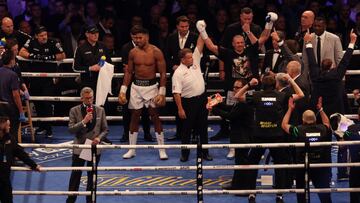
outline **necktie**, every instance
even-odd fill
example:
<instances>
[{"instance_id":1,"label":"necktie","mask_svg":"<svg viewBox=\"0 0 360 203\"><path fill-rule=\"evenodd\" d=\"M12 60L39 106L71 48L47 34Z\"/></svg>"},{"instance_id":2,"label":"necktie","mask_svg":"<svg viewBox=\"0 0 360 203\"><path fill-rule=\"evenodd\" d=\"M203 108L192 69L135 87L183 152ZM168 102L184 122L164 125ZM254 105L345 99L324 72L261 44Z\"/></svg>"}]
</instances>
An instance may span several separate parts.
<instances>
[{"instance_id":1,"label":"necktie","mask_svg":"<svg viewBox=\"0 0 360 203\"><path fill-rule=\"evenodd\" d=\"M184 47L184 38L181 38L180 43L180 49L183 49Z\"/></svg>"},{"instance_id":2,"label":"necktie","mask_svg":"<svg viewBox=\"0 0 360 203\"><path fill-rule=\"evenodd\" d=\"M317 42L317 61L320 68L321 62L321 40L319 36L318 35Z\"/></svg>"}]
</instances>

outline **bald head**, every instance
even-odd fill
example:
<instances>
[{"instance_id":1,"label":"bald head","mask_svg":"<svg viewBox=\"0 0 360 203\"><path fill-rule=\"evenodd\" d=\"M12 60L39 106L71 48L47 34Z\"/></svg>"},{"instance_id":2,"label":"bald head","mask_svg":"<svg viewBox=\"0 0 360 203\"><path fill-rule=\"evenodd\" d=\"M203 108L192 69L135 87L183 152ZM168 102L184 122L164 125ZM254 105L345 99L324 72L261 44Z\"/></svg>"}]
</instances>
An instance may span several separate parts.
<instances>
[{"instance_id":1,"label":"bald head","mask_svg":"<svg viewBox=\"0 0 360 203\"><path fill-rule=\"evenodd\" d=\"M12 19L8 17L4 17L1 22L1 29L4 33L8 35L13 33L14 27Z\"/></svg>"},{"instance_id":2,"label":"bald head","mask_svg":"<svg viewBox=\"0 0 360 203\"><path fill-rule=\"evenodd\" d=\"M301 24L302 30L305 30L310 28L310 26L311 28L314 22L315 16L316 15L312 12L314 11L307 10L303 12L301 18Z\"/></svg>"},{"instance_id":3,"label":"bald head","mask_svg":"<svg viewBox=\"0 0 360 203\"><path fill-rule=\"evenodd\" d=\"M302 117L303 123L306 124L315 124L316 122L316 118L315 113L311 110L307 110L303 113Z\"/></svg>"},{"instance_id":4,"label":"bald head","mask_svg":"<svg viewBox=\"0 0 360 203\"><path fill-rule=\"evenodd\" d=\"M297 61L293 60L288 63L286 67L286 71L291 77L292 78L296 77L297 75L301 74L301 64Z\"/></svg>"}]
</instances>

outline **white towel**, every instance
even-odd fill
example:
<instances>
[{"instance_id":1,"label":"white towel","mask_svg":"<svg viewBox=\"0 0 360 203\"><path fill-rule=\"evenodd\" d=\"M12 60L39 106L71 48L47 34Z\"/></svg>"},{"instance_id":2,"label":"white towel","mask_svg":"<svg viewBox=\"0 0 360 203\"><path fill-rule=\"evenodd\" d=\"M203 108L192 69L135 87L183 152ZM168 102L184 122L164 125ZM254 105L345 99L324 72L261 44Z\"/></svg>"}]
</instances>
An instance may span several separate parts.
<instances>
[{"instance_id":1,"label":"white towel","mask_svg":"<svg viewBox=\"0 0 360 203\"><path fill-rule=\"evenodd\" d=\"M108 94L112 95L111 90L111 83L114 73L114 65L113 65L109 63L105 62L103 66L101 68L99 72L96 90L96 102L95 102L97 106L101 106L104 105L106 99Z\"/></svg>"}]
</instances>

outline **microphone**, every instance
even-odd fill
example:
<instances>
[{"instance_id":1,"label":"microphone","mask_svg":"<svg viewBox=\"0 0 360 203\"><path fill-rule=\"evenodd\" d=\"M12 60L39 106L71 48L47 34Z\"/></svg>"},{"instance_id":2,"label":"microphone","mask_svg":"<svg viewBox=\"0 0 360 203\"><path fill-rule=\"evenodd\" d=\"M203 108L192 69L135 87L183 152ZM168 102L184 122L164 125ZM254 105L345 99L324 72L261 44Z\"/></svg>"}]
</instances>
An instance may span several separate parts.
<instances>
[{"instance_id":1,"label":"microphone","mask_svg":"<svg viewBox=\"0 0 360 203\"><path fill-rule=\"evenodd\" d=\"M93 112L93 108L92 105L89 105L89 107L88 105L86 109L87 113L92 113Z\"/></svg>"},{"instance_id":2,"label":"microphone","mask_svg":"<svg viewBox=\"0 0 360 203\"><path fill-rule=\"evenodd\" d=\"M89 113L93 113L93 107L94 106L90 105L88 107L87 105L86 112ZM92 121L93 120L90 120L90 124Z\"/></svg>"}]
</instances>

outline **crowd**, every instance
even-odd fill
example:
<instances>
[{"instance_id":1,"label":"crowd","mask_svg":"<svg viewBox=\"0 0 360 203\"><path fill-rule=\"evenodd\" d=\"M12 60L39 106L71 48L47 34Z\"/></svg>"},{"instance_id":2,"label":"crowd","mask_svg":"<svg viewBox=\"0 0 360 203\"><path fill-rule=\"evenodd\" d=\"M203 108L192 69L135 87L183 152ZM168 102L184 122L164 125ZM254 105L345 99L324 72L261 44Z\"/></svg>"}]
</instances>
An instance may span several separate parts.
<instances>
[{"instance_id":1,"label":"crowd","mask_svg":"<svg viewBox=\"0 0 360 203\"><path fill-rule=\"evenodd\" d=\"M11 128L8 132L16 139L19 122L26 121L20 101L31 96L53 96L59 88L62 96L76 95L80 92L82 104L70 110L69 132L76 134L75 143L84 143L88 138L96 145L105 139L108 132L105 113L111 111L108 102L102 103L101 107L93 104L94 97L107 97L107 93L98 88L99 83L111 85L112 73L105 75L104 70L112 70L112 57L122 57L122 63L115 66L115 71L124 73L123 81L111 86L119 96L119 103L122 107L124 131L121 140L134 146L137 142L140 118L143 125L145 140L154 141L149 131L149 119L154 123L156 139L159 145L164 145L165 139L158 109L166 104L165 95L172 95L174 99L173 113L176 117L176 134L167 140L179 139L184 145L193 142L208 143L208 113L220 115L222 119L220 130L210 141L230 137L230 143L257 143L301 142L310 141L317 142L331 140L332 130L339 141L359 139L355 136L357 124L349 124L344 128L337 130L342 123L341 115L348 112L347 90L343 79L355 49L359 48L357 37L360 33L360 2L348 1L346 5L341 1L255 1L212 0L186 1L182 0L124 1L82 1L50 0L44 5L34 0L25 0L23 10L14 9L12 3L0 5L1 28L0 33L0 50L2 54L2 67L0 71L0 105L2 113L10 119ZM71 68L81 74L77 79L39 78L22 79L20 71L45 72L58 72L62 71L56 63L66 58L75 58ZM257 170L235 171L231 184L224 185L224 189L254 189L256 185ZM215 98L206 98L207 80L205 66L218 73L226 98L220 105ZM230 149L227 158L235 158L235 163L239 165L259 163L265 149ZM304 162L304 149L269 149L275 164ZM285 169L276 169L275 174L275 188L281 189L291 187L292 180L296 179L297 187L303 187L303 169L294 173ZM311 177L315 187L329 187L331 172L328 168L323 170L311 170ZM311 162L331 162L329 147L320 147L309 152ZM35 107L38 116L49 117L55 113L51 102L37 101ZM52 136L51 122L40 123L37 132ZM80 173L73 172L69 190L78 190ZM340 147L338 151L338 162L347 162L348 147ZM84 165L85 161L79 158L79 153L74 151L73 166ZM338 179L348 178L348 168L338 168ZM188 161L190 151L182 148L180 162ZM122 158L129 159L136 156L136 149L130 149ZM321 202L331 202L331 195L326 193L319 195ZM204 159L209 161L213 159L208 150L204 150L202 154ZM165 149L159 149L160 160L168 159ZM350 178L359 177L358 169L351 168ZM351 193L351 202L358 202L360 198L358 193ZM351 148L353 160L358 156L359 148ZM359 101L359 92L356 85L354 91L355 102ZM16 59L17 55L32 62L22 63ZM219 60L209 60L210 53L216 55ZM298 195L298 202L305 202L304 195ZM282 194L277 194L276 201L283 202ZM250 193L249 202L255 202L255 195ZM353 187L359 187L355 180L349 180ZM67 202L74 202L77 198L69 197ZM171 80L166 79L166 73L170 73ZM54 106L63 111L65 106ZM323 124L317 122L319 115ZM258 56L264 52L264 59ZM155 76L160 73L160 80Z\"/></svg>"}]
</instances>

